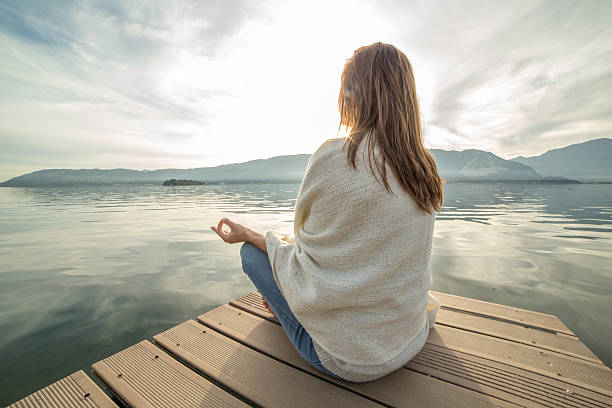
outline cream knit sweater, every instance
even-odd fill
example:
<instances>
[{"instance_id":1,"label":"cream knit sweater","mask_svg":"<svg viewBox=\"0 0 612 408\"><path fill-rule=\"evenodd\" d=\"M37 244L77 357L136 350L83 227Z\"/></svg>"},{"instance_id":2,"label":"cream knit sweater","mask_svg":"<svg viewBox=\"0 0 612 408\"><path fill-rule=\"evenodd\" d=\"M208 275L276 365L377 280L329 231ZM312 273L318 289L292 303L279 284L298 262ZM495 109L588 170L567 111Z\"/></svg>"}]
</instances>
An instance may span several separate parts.
<instances>
[{"instance_id":1,"label":"cream knit sweater","mask_svg":"<svg viewBox=\"0 0 612 408\"><path fill-rule=\"evenodd\" d=\"M346 380L358 382L374 380L404 365L423 347L439 305L428 292L432 284L429 265L435 216L420 209L413 199L400 189L389 167L387 172L389 183L394 195L386 191L382 183L374 178L368 166L366 140L360 144L356 157L357 171L349 166L343 146L345 138L328 139L311 157L296 201L293 236L283 235L275 231L266 231L266 245L275 280L294 314L312 338L317 354L327 369Z\"/></svg>"}]
</instances>

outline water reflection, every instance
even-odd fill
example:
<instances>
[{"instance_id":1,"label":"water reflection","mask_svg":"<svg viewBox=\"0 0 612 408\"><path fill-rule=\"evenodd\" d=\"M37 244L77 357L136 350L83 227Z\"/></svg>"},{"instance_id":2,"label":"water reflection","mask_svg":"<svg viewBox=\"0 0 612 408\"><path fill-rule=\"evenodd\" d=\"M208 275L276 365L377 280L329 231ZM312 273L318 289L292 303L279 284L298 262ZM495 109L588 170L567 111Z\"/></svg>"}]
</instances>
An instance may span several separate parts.
<instances>
[{"instance_id":1,"label":"water reflection","mask_svg":"<svg viewBox=\"0 0 612 408\"><path fill-rule=\"evenodd\" d=\"M87 369L89 364L253 289L241 270L238 245L226 245L208 228L225 215L259 230L292 231L293 211L300 184L250 184L170 187L154 186L122 186L55 188L0 188L0 355L0 403L8 403L78 369ZM610 238L612 230L612 185L448 184L443 212L437 216L432 263L435 290L558 315L608 365L612 364L612 348L604 340L612 335L612 325L607 317L612 305Z\"/></svg>"}]
</instances>

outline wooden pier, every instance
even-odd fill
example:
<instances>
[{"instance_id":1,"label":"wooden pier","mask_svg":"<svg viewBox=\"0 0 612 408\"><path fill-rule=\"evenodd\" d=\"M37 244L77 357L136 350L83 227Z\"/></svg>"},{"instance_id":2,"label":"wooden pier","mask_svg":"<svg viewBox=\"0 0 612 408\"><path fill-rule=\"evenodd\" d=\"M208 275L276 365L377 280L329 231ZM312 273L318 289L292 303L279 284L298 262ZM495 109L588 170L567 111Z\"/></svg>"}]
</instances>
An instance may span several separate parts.
<instances>
[{"instance_id":1,"label":"wooden pier","mask_svg":"<svg viewBox=\"0 0 612 408\"><path fill-rule=\"evenodd\" d=\"M164 407L188 408L193 407L370 407L381 406L404 407L612 407L612 372L555 316L440 293L432 292L443 304L423 350L404 367L376 381L360 384L335 380L308 365L294 349L277 320L266 311L257 292L252 292L155 336L152 343L146 340L93 364L92 371L106 386L113 399L100 390L81 370L15 403L11 407Z\"/></svg>"}]
</instances>

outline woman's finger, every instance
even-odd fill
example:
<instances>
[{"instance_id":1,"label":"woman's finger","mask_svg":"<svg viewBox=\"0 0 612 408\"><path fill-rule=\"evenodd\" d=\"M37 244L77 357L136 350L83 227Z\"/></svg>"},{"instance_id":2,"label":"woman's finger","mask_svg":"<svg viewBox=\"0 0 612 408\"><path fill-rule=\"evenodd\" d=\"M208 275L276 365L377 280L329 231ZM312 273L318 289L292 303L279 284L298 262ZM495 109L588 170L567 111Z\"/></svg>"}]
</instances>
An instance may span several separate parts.
<instances>
[{"instance_id":1,"label":"woman's finger","mask_svg":"<svg viewBox=\"0 0 612 408\"><path fill-rule=\"evenodd\" d=\"M218 230L218 229L213 226L211 228L223 241L227 241L226 240L225 236L222 235Z\"/></svg>"},{"instance_id":2,"label":"woman's finger","mask_svg":"<svg viewBox=\"0 0 612 408\"><path fill-rule=\"evenodd\" d=\"M217 233L225 242L230 243L242 242L246 240L244 239L245 233L245 227L241 224L233 221L227 217L223 217L219 222L217 227L211 226L211 229ZM222 227L227 224L229 231L224 231Z\"/></svg>"},{"instance_id":3,"label":"woman's finger","mask_svg":"<svg viewBox=\"0 0 612 408\"><path fill-rule=\"evenodd\" d=\"M236 223L228 218L223 218L222 221L225 224L232 230L236 229L237 223Z\"/></svg>"},{"instance_id":4,"label":"woman's finger","mask_svg":"<svg viewBox=\"0 0 612 408\"><path fill-rule=\"evenodd\" d=\"M219 228L211 227L224 242L230 242L230 238L231 234L229 233L224 232L223 230Z\"/></svg>"}]
</instances>

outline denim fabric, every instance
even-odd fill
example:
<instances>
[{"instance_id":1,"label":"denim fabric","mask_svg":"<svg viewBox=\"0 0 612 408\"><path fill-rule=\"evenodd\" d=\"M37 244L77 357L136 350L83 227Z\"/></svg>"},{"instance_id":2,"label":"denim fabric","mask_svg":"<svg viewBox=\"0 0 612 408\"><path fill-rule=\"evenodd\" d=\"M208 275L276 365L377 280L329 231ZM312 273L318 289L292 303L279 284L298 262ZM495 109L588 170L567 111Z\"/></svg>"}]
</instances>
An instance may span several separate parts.
<instances>
[{"instance_id":1,"label":"denim fabric","mask_svg":"<svg viewBox=\"0 0 612 408\"><path fill-rule=\"evenodd\" d=\"M272 310L275 314L291 342L302 358L311 365L320 371L335 378L342 379L332 373L323 366L316 353L311 337L299 322L288 306L274 279L268 255L252 244L245 242L241 247L240 252L243 270L248 276L267 302Z\"/></svg>"}]
</instances>

